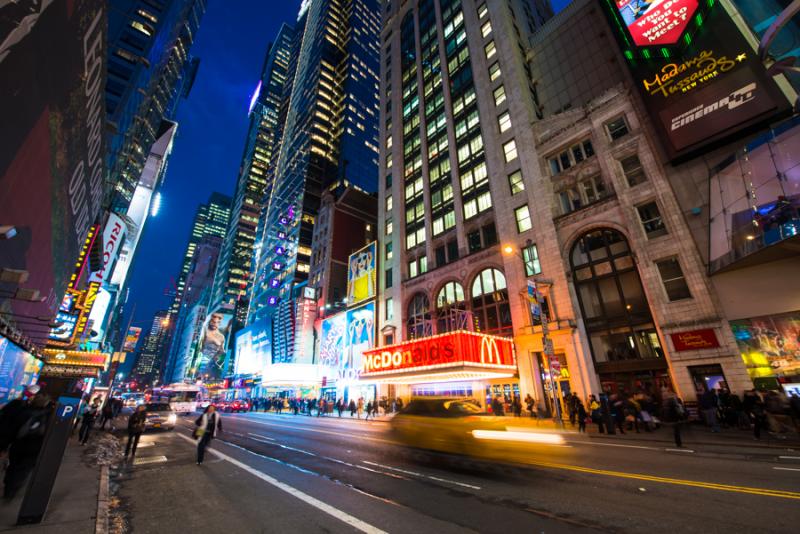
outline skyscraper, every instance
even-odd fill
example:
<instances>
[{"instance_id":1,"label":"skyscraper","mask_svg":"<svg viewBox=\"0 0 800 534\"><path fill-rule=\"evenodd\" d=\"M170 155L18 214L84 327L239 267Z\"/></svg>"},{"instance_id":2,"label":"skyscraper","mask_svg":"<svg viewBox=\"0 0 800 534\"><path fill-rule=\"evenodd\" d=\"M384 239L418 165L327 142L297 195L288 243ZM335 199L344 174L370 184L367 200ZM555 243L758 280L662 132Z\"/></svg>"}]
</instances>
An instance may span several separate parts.
<instances>
[{"instance_id":1,"label":"skyscraper","mask_svg":"<svg viewBox=\"0 0 800 534\"><path fill-rule=\"evenodd\" d=\"M232 206L230 221L218 264L211 300L212 309L222 308L227 313L235 315L234 329L241 327L246 319L248 298L251 281L252 262L258 225L264 199L270 197L272 185L268 169L273 162L275 143L280 127L278 120L285 86L289 78L289 60L295 32L291 27L284 24L267 52L260 79L256 87L250 106L250 122Z\"/></svg>"},{"instance_id":2,"label":"skyscraper","mask_svg":"<svg viewBox=\"0 0 800 534\"><path fill-rule=\"evenodd\" d=\"M113 188L111 203L115 212L124 213L131 202L151 146L156 141L162 120L174 120L177 103L180 97L188 95L198 67L198 60L188 55L206 7L206 0L168 0L157 2L142 0L112 0L109 7L108 56L106 91L106 107L107 121L112 132L107 155L108 179Z\"/></svg>"},{"instance_id":3,"label":"skyscraper","mask_svg":"<svg viewBox=\"0 0 800 534\"><path fill-rule=\"evenodd\" d=\"M145 337L132 373L138 380L147 382L158 378L158 360L161 353L169 323L169 312L166 310L162 310L155 313L151 327L148 333Z\"/></svg>"},{"instance_id":4,"label":"skyscraper","mask_svg":"<svg viewBox=\"0 0 800 534\"><path fill-rule=\"evenodd\" d=\"M273 315L279 301L291 299L293 286L307 280L310 271L313 228L324 189L339 180L344 180L367 192L374 192L377 187L378 82L379 78L380 4L377 0L324 0L306 4L298 22L298 35L292 53L294 74L285 114L286 118L274 170L275 184L267 206L255 272L256 284L251 305L251 320Z\"/></svg>"}]
</instances>

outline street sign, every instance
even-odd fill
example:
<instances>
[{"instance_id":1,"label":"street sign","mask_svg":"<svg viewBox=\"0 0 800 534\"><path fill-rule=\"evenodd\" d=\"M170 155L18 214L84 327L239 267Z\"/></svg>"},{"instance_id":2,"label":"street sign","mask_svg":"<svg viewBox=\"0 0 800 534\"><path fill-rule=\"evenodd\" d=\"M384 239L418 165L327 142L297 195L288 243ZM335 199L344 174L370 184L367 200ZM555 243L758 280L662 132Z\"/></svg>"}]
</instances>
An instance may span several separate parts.
<instances>
[{"instance_id":1,"label":"street sign","mask_svg":"<svg viewBox=\"0 0 800 534\"><path fill-rule=\"evenodd\" d=\"M561 373L561 364L559 358L551 354L550 359L550 365L551 375L555 378L560 377ZM552 345L550 348L552 349Z\"/></svg>"},{"instance_id":2,"label":"street sign","mask_svg":"<svg viewBox=\"0 0 800 534\"><path fill-rule=\"evenodd\" d=\"M543 349L545 354L552 360L559 361L554 355L554 348L552 339L546 337L543 341Z\"/></svg>"},{"instance_id":3,"label":"street sign","mask_svg":"<svg viewBox=\"0 0 800 534\"><path fill-rule=\"evenodd\" d=\"M56 417L61 420L67 420L72 418L76 413L77 408L80 402L80 398L66 397L59 397L56 412Z\"/></svg>"}]
</instances>

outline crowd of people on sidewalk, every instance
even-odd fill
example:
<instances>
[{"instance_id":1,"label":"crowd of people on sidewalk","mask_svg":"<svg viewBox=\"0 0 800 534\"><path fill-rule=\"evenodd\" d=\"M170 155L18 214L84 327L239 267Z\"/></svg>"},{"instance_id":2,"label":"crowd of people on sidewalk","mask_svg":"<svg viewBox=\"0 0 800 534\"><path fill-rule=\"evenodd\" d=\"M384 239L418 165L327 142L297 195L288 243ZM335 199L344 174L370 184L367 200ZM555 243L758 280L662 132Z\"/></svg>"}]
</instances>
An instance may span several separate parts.
<instances>
[{"instance_id":1,"label":"crowd of people on sidewalk","mask_svg":"<svg viewBox=\"0 0 800 534\"><path fill-rule=\"evenodd\" d=\"M325 397L319 398L298 398L271 397L267 398L254 398L249 400L250 412L266 412L273 411L279 414L285 411L295 415L320 416L332 416L335 412L340 419L344 414L349 413L350 417L367 420L376 418L385 414L399 411L403 406L403 401L399 398L390 400L385 397L379 400L366 400L362 397L357 398L351 398L347 401L341 397L333 401Z\"/></svg>"}]
</instances>

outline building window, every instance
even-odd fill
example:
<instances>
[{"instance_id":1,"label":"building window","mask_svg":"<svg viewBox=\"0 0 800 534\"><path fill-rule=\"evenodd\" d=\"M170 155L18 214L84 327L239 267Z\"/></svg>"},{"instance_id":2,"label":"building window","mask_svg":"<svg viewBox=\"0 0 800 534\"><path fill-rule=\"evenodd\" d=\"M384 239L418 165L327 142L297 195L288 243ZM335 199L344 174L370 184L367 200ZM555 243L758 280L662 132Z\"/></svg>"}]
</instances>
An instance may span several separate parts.
<instances>
[{"instance_id":1,"label":"building window","mask_svg":"<svg viewBox=\"0 0 800 534\"><path fill-rule=\"evenodd\" d=\"M521 170L518 170L508 176L509 184L512 196L525 190L525 187L522 175Z\"/></svg>"},{"instance_id":2,"label":"building window","mask_svg":"<svg viewBox=\"0 0 800 534\"><path fill-rule=\"evenodd\" d=\"M483 38L487 37L491 34L492 30L491 21L488 21L482 25L481 28L481 34Z\"/></svg>"},{"instance_id":3,"label":"building window","mask_svg":"<svg viewBox=\"0 0 800 534\"><path fill-rule=\"evenodd\" d=\"M470 316L466 308L466 302L464 289L462 285L454 281L446 283L439 291L436 300L437 333L442 333L460 330L467 330L471 328L469 324Z\"/></svg>"},{"instance_id":4,"label":"building window","mask_svg":"<svg viewBox=\"0 0 800 534\"><path fill-rule=\"evenodd\" d=\"M491 59L496 53L496 47L494 42L493 40L486 44L484 48L486 57L487 60Z\"/></svg>"},{"instance_id":5,"label":"building window","mask_svg":"<svg viewBox=\"0 0 800 534\"><path fill-rule=\"evenodd\" d=\"M629 130L626 122L624 117L619 117L605 125L609 135L612 140L616 140L628 134Z\"/></svg>"},{"instance_id":6,"label":"building window","mask_svg":"<svg viewBox=\"0 0 800 534\"><path fill-rule=\"evenodd\" d=\"M499 107L506 99L506 95L505 90L503 85L501 85L493 91L495 105Z\"/></svg>"},{"instance_id":7,"label":"building window","mask_svg":"<svg viewBox=\"0 0 800 534\"><path fill-rule=\"evenodd\" d=\"M389 242L385 243L385 261L388 262L392 260L393 256L393 244L392 242Z\"/></svg>"},{"instance_id":8,"label":"building window","mask_svg":"<svg viewBox=\"0 0 800 534\"><path fill-rule=\"evenodd\" d=\"M529 212L528 206L527 204L515 209L515 216L518 232L521 233L531 229L532 225Z\"/></svg>"},{"instance_id":9,"label":"building window","mask_svg":"<svg viewBox=\"0 0 800 534\"><path fill-rule=\"evenodd\" d=\"M417 293L410 301L407 312L407 337L412 338L423 337L432 335L430 301L425 293Z\"/></svg>"},{"instance_id":10,"label":"building window","mask_svg":"<svg viewBox=\"0 0 800 534\"><path fill-rule=\"evenodd\" d=\"M385 316L384 316L386 321L391 321L393 318L393 300L391 297L385 299Z\"/></svg>"},{"instance_id":11,"label":"building window","mask_svg":"<svg viewBox=\"0 0 800 534\"><path fill-rule=\"evenodd\" d=\"M510 162L517 158L517 151L516 144L514 139L513 139L503 145L504 154L506 163Z\"/></svg>"},{"instance_id":12,"label":"building window","mask_svg":"<svg viewBox=\"0 0 800 534\"><path fill-rule=\"evenodd\" d=\"M526 276L528 277L542 273L537 247L534 243L523 248L522 251Z\"/></svg>"},{"instance_id":13,"label":"building window","mask_svg":"<svg viewBox=\"0 0 800 534\"><path fill-rule=\"evenodd\" d=\"M148 37L152 36L155 32L153 28L148 25L135 20L130 22L130 26L143 34L148 36Z\"/></svg>"},{"instance_id":14,"label":"building window","mask_svg":"<svg viewBox=\"0 0 800 534\"><path fill-rule=\"evenodd\" d=\"M585 160L594 155L593 147L590 140L586 140L574 145L568 149L548 158L548 162L552 177Z\"/></svg>"},{"instance_id":15,"label":"building window","mask_svg":"<svg viewBox=\"0 0 800 534\"><path fill-rule=\"evenodd\" d=\"M471 290L473 316L476 322L476 327L479 332L502 335L511 333L512 329L511 315L505 277L501 271L489 268L479 273L473 281Z\"/></svg>"},{"instance_id":16,"label":"building window","mask_svg":"<svg viewBox=\"0 0 800 534\"><path fill-rule=\"evenodd\" d=\"M659 210L657 204L653 201L637 207L637 211L639 215L641 222L648 239L651 239L668 234L668 232L664 224Z\"/></svg>"},{"instance_id":17,"label":"building window","mask_svg":"<svg viewBox=\"0 0 800 534\"><path fill-rule=\"evenodd\" d=\"M488 9L486 4L484 1L478 8L478 15L479 19L481 19L485 17L488 13Z\"/></svg>"},{"instance_id":18,"label":"building window","mask_svg":"<svg viewBox=\"0 0 800 534\"><path fill-rule=\"evenodd\" d=\"M385 227L385 235L389 237L392 233L393 229L393 223L391 218L387 219L386 218Z\"/></svg>"},{"instance_id":19,"label":"building window","mask_svg":"<svg viewBox=\"0 0 800 534\"><path fill-rule=\"evenodd\" d=\"M408 266L409 278L413 278L417 276L419 274L418 272L418 268L416 259L408 262Z\"/></svg>"},{"instance_id":20,"label":"building window","mask_svg":"<svg viewBox=\"0 0 800 534\"><path fill-rule=\"evenodd\" d=\"M489 73L491 82L492 81L494 81L501 76L501 70L498 62L494 62L489 68Z\"/></svg>"},{"instance_id":21,"label":"building window","mask_svg":"<svg viewBox=\"0 0 800 534\"><path fill-rule=\"evenodd\" d=\"M419 273L420 275L426 273L428 270L427 258L426 256L422 256L418 259Z\"/></svg>"},{"instance_id":22,"label":"building window","mask_svg":"<svg viewBox=\"0 0 800 534\"><path fill-rule=\"evenodd\" d=\"M664 357L655 329L647 300L627 242L619 232L608 229L590 231L575 242L570 254L570 262L573 282L589 338L591 350L595 363L604 364L624 360L656 359Z\"/></svg>"},{"instance_id":23,"label":"building window","mask_svg":"<svg viewBox=\"0 0 800 534\"><path fill-rule=\"evenodd\" d=\"M670 301L675 301L692 297L687 284L679 262L677 258L670 258L656 262L665 290Z\"/></svg>"},{"instance_id":24,"label":"building window","mask_svg":"<svg viewBox=\"0 0 800 534\"><path fill-rule=\"evenodd\" d=\"M637 155L634 155L621 160L620 162L624 175L629 186L632 187L644 182L648 180L645 174L641 163Z\"/></svg>"},{"instance_id":25,"label":"building window","mask_svg":"<svg viewBox=\"0 0 800 534\"><path fill-rule=\"evenodd\" d=\"M393 279L393 269L390 267L385 270L385 274L384 285L387 289L392 287Z\"/></svg>"},{"instance_id":26,"label":"building window","mask_svg":"<svg viewBox=\"0 0 800 534\"><path fill-rule=\"evenodd\" d=\"M469 253L473 253L482 249L481 236L479 230L475 230L467 234L467 241L468 249Z\"/></svg>"},{"instance_id":27,"label":"building window","mask_svg":"<svg viewBox=\"0 0 800 534\"><path fill-rule=\"evenodd\" d=\"M511 121L509 112L506 111L498 117L498 122L500 133L504 132L511 128Z\"/></svg>"},{"instance_id":28,"label":"building window","mask_svg":"<svg viewBox=\"0 0 800 534\"><path fill-rule=\"evenodd\" d=\"M385 203L386 209L387 212L392 210L393 206L393 200L392 195L388 195L387 194Z\"/></svg>"}]
</instances>

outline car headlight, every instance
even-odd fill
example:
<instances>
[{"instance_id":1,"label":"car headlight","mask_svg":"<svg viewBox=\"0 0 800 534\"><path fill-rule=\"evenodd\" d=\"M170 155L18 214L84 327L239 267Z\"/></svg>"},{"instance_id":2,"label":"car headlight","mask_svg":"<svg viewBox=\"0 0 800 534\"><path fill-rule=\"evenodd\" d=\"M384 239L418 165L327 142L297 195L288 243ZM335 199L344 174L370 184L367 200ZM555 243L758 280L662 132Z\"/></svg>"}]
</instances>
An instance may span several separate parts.
<instances>
[{"instance_id":1,"label":"car headlight","mask_svg":"<svg viewBox=\"0 0 800 534\"><path fill-rule=\"evenodd\" d=\"M176 423L177 419L177 415L175 414L170 414L168 417L168 422L173 424Z\"/></svg>"}]
</instances>

